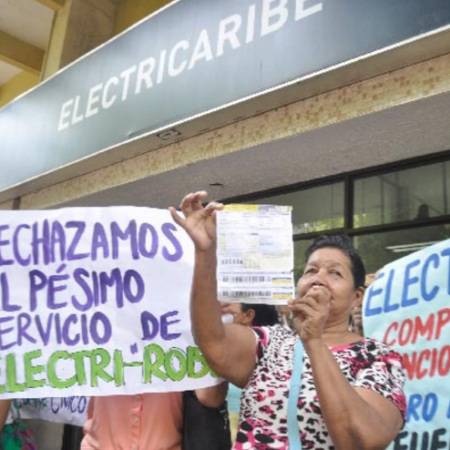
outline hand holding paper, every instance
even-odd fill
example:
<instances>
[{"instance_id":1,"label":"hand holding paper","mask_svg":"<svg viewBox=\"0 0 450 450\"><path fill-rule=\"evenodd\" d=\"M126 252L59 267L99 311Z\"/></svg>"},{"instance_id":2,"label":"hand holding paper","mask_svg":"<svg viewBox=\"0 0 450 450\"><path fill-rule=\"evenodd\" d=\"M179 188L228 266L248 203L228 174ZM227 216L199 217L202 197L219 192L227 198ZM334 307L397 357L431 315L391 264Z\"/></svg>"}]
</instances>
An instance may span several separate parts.
<instances>
[{"instance_id":1,"label":"hand holding paper","mask_svg":"<svg viewBox=\"0 0 450 450\"><path fill-rule=\"evenodd\" d=\"M207 191L200 191L186 195L181 202L180 208L184 215L184 219L173 207L169 208L171 213L173 220L186 231L193 241L197 251L206 251L212 248L216 239L216 235L215 212L223 208L222 204L215 202L210 202L205 208L202 203L208 196Z\"/></svg>"}]
</instances>

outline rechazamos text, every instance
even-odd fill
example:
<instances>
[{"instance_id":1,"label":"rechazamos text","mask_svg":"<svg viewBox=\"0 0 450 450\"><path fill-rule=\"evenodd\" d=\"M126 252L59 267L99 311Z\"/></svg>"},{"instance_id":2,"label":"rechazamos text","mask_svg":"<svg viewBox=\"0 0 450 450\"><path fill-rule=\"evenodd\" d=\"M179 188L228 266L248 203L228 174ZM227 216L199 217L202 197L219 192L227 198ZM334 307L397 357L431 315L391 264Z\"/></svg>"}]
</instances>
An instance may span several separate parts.
<instances>
[{"instance_id":1,"label":"rechazamos text","mask_svg":"<svg viewBox=\"0 0 450 450\"><path fill-rule=\"evenodd\" d=\"M126 226L111 221L108 225L98 222L88 228L84 221L70 221L64 222L44 220L30 224L20 224L12 228L8 225L0 225L0 269L0 305L2 313L0 320L0 350L7 350L26 342L46 345L51 341L69 346L92 343L102 345L110 340L112 333L112 325L106 313L96 308L107 303L112 303L119 311L127 303L139 303L145 298L146 284L143 276L137 269L120 266L114 267L114 262L122 258L129 260L152 259L158 255L170 263L178 261L183 255L183 249L176 235L176 226L170 222L163 223L157 228L151 224L130 220ZM167 331L170 324L176 322L177 311L170 311L158 317L145 310L141 315L142 331L144 338L153 334L156 326L159 334L168 341L172 335ZM11 284L5 269L12 264L28 268L28 286L26 298L13 298L14 288ZM87 270L102 260L113 260L113 267L108 270ZM47 314L39 312L44 307Z\"/></svg>"},{"instance_id":2,"label":"rechazamos text","mask_svg":"<svg viewBox=\"0 0 450 450\"><path fill-rule=\"evenodd\" d=\"M84 221L70 221L64 222L44 220L43 222L36 222L32 224L20 224L13 228L5 224L0 224L0 267L15 264L28 267L32 265L46 265L59 261L69 261L89 259L95 261L100 258L117 260L125 253L133 259L146 258L154 258L159 251L164 258L170 261L178 261L183 255L182 248L174 233L176 229L172 223L164 223L158 231L151 223L138 223L133 219L124 227L112 221L107 229L101 222L96 222L92 228L88 230ZM90 246L88 250L80 251L79 247L80 241L89 238ZM24 240L30 244L28 252L21 251L18 244Z\"/></svg>"}]
</instances>

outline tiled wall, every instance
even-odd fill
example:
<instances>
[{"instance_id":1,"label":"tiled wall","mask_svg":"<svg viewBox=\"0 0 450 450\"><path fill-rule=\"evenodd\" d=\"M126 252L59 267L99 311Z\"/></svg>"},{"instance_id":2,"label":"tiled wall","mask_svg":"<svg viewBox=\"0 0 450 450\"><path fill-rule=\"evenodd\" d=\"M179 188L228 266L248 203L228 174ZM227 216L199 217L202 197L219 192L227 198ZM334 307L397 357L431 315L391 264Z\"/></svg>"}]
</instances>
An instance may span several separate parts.
<instances>
[{"instance_id":1,"label":"tiled wall","mask_svg":"<svg viewBox=\"0 0 450 450\"><path fill-rule=\"evenodd\" d=\"M442 56L339 89L307 99L219 129L110 166L47 188L22 198L21 207L26 209L48 207L129 182L153 175L163 173L198 161L215 157L276 139L293 135L380 110L450 90L450 54Z\"/></svg>"},{"instance_id":2,"label":"tiled wall","mask_svg":"<svg viewBox=\"0 0 450 450\"><path fill-rule=\"evenodd\" d=\"M8 202L0 203L0 210L9 210L13 209L13 201L6 201Z\"/></svg>"}]
</instances>

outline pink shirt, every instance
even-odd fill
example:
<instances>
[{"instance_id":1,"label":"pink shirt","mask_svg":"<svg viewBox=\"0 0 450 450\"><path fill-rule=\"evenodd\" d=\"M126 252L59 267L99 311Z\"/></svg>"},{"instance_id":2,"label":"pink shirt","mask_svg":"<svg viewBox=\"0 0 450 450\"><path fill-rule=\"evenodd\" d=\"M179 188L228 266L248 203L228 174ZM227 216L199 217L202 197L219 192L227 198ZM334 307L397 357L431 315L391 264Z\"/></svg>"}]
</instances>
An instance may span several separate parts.
<instances>
[{"instance_id":1,"label":"pink shirt","mask_svg":"<svg viewBox=\"0 0 450 450\"><path fill-rule=\"evenodd\" d=\"M88 410L88 418L84 426L85 435L80 450L181 450L182 430L182 393L159 393L132 395L100 397L91 398Z\"/></svg>"}]
</instances>

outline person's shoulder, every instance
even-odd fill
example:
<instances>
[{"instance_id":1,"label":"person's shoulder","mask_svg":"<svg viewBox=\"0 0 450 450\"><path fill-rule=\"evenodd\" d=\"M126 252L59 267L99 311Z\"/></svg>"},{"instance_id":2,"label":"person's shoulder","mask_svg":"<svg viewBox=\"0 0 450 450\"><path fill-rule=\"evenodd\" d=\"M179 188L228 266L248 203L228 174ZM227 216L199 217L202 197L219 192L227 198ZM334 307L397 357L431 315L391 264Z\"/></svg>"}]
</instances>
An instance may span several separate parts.
<instances>
[{"instance_id":1,"label":"person's shoulder","mask_svg":"<svg viewBox=\"0 0 450 450\"><path fill-rule=\"evenodd\" d=\"M256 336L258 343L258 345L263 347L263 348L275 345L277 346L288 338L293 336L293 332L288 328L279 324L268 326L263 326L251 327Z\"/></svg>"},{"instance_id":2,"label":"person's shoulder","mask_svg":"<svg viewBox=\"0 0 450 450\"><path fill-rule=\"evenodd\" d=\"M252 328L257 335L260 336L272 337L273 336L285 336L292 335L293 333L291 329L280 324L274 324L276 325L266 326L256 326L252 327Z\"/></svg>"},{"instance_id":3,"label":"person's shoulder","mask_svg":"<svg viewBox=\"0 0 450 450\"><path fill-rule=\"evenodd\" d=\"M364 351L376 359L387 359L393 362L398 361L401 365L402 358L400 354L391 346L383 342L373 338L365 337L361 342L361 347L363 347Z\"/></svg>"},{"instance_id":4,"label":"person's shoulder","mask_svg":"<svg viewBox=\"0 0 450 450\"><path fill-rule=\"evenodd\" d=\"M393 351L393 348L387 344L377 339L369 337L364 337L361 341L362 345L369 350L376 351L386 352Z\"/></svg>"}]
</instances>

